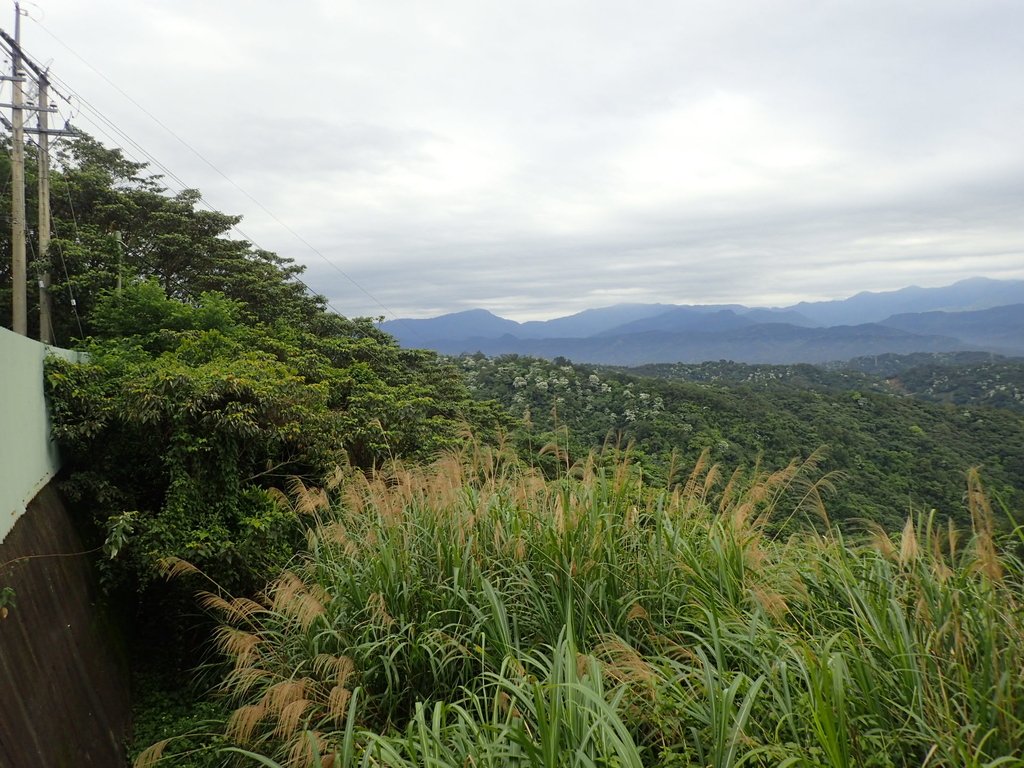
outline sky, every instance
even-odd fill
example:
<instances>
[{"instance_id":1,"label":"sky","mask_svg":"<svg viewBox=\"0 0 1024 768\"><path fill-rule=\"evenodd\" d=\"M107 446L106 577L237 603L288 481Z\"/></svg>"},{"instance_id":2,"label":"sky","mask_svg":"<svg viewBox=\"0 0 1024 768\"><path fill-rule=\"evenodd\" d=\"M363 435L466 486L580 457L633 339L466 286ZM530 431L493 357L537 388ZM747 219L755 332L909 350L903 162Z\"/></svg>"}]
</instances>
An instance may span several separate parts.
<instances>
[{"instance_id":1,"label":"sky","mask_svg":"<svg viewBox=\"0 0 1024 768\"><path fill-rule=\"evenodd\" d=\"M439 0L291 0L41 0L23 3L22 46L76 94L61 116L136 159L155 158L168 172L168 188L198 187L213 208L242 216L245 238L308 266L304 280L347 316L423 317L480 307L515 320L544 319L617 303L740 303L760 307L845 297L860 291L944 285L970 276L1024 279L1024 4L1018 0ZM12 3L0 26L13 30Z\"/></svg>"}]
</instances>

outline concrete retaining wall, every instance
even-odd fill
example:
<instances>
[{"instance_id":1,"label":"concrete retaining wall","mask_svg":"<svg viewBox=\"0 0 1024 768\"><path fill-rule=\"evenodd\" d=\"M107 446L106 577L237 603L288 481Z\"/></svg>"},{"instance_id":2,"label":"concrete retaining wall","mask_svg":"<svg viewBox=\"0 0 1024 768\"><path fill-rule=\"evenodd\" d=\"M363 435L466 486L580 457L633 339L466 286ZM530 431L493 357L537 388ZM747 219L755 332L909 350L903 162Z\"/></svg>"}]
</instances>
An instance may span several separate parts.
<instances>
[{"instance_id":1,"label":"concrete retaining wall","mask_svg":"<svg viewBox=\"0 0 1024 768\"><path fill-rule=\"evenodd\" d=\"M123 740L130 723L129 676L121 630L100 603L91 555L86 554L58 493L48 486L31 503L0 547L0 587L13 587L16 600L0 621L0 767L15 768L35 766L107 768L125 765Z\"/></svg>"}]
</instances>

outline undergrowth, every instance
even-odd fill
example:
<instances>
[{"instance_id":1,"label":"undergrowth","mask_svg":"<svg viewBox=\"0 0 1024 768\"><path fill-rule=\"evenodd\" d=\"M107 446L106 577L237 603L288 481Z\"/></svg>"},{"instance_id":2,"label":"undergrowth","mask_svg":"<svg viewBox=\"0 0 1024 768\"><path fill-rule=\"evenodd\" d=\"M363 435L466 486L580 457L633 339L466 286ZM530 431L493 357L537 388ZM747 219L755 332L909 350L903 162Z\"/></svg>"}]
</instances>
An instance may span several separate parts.
<instances>
[{"instance_id":1,"label":"undergrowth","mask_svg":"<svg viewBox=\"0 0 1024 768\"><path fill-rule=\"evenodd\" d=\"M223 619L216 642L230 664L219 691L231 711L220 732L232 749L218 752L225 764L304 766L542 766L546 767L821 766L1024 766L1024 615L1021 602L1024 566L993 530L991 510L976 473L969 473L966 500L974 526L965 533L937 525L931 515L912 515L898 536L874 529L855 542L828 525L813 460L771 472L759 468L727 477L702 460L686 480L670 490L651 490L629 460L593 457L551 482L505 453L477 446L421 469L395 466L374 474L341 470L320 489L296 483L284 504L310 521L305 549L256 601L211 590L201 600ZM159 765L171 741L140 754L136 766ZM189 565L174 561L171 571L187 574ZM803 524L808 514L826 522Z\"/></svg>"}]
</instances>

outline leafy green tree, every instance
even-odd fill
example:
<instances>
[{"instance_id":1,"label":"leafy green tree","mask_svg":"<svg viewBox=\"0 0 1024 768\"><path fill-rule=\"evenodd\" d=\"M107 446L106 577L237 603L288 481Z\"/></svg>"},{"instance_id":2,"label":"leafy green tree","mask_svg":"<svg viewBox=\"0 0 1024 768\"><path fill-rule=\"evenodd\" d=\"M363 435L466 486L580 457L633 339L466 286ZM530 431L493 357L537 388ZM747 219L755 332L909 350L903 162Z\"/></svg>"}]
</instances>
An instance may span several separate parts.
<instances>
[{"instance_id":1,"label":"leafy green tree","mask_svg":"<svg viewBox=\"0 0 1024 768\"><path fill-rule=\"evenodd\" d=\"M46 259L29 250L29 269L32 276L48 270L52 277L55 337L63 346L96 333L91 315L102 294L122 282L154 278L169 297L194 302L205 292L216 291L239 303L250 322L281 321L308 326L316 322L325 308L324 298L310 295L300 279L304 267L276 254L255 247L247 241L229 236L241 218L202 208L200 192L188 189L172 196L161 186L160 177L149 173L146 165L127 160L119 150L111 150L84 134L58 146L51 181L53 239ZM0 232L0 322L10 324L10 185L0 193L3 226ZM35 243L36 161L30 146L26 174L29 243ZM34 290L29 292L31 333L37 328L37 301ZM9 155L0 158L0 173L9 174Z\"/></svg>"},{"instance_id":2,"label":"leafy green tree","mask_svg":"<svg viewBox=\"0 0 1024 768\"><path fill-rule=\"evenodd\" d=\"M97 529L109 529L127 512L133 514L129 577L141 584L147 583L160 559L175 556L195 563L224 585L252 589L289 555L291 522L282 519L268 492L296 474L314 482L340 463L370 467L397 458L424 459L457 444L465 424L490 430L502 421L501 412L471 399L457 371L432 353L399 349L388 337L360 334L357 322L349 325L350 334L325 337L287 325L247 325L244 304L215 293L204 293L194 305L169 298L158 283L151 280L102 294L90 319L98 335L86 348L91 358L84 365L53 360L48 375L57 438L65 449L72 468L67 490L92 510Z\"/></svg>"}]
</instances>

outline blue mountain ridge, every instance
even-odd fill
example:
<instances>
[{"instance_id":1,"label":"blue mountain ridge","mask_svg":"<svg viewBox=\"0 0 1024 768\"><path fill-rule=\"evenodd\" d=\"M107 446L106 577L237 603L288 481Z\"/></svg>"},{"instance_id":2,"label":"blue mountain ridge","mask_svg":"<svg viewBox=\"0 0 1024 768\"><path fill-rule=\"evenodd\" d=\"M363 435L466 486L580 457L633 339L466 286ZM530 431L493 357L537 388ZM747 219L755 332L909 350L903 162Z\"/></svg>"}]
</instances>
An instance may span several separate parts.
<instances>
[{"instance_id":1,"label":"blue mountain ridge","mask_svg":"<svg viewBox=\"0 0 1024 768\"><path fill-rule=\"evenodd\" d=\"M741 305L690 305L626 304L590 310L553 320L518 323L482 310L471 310L428 319L388 321L379 326L407 346L430 348L448 354L480 352L491 355L512 353L549 357L563 356L581 362L633 365L645 363L728 359L745 362L825 362L886 353L985 351L1024 356L1024 280L1006 281L975 278L940 288L928 289L913 287L882 293L861 293L840 302L806 302L782 308L748 308Z\"/></svg>"}]
</instances>

